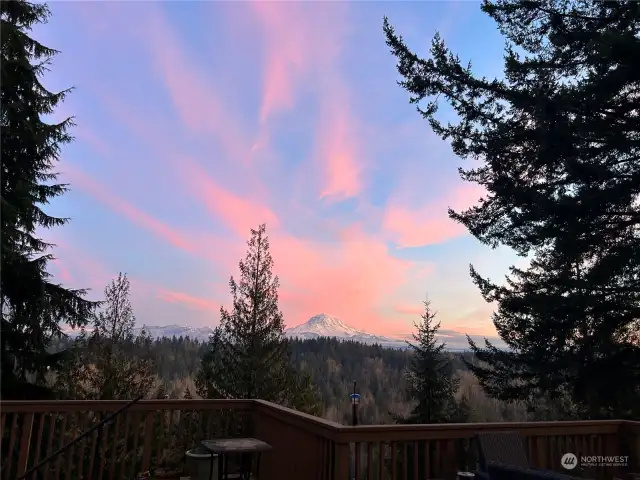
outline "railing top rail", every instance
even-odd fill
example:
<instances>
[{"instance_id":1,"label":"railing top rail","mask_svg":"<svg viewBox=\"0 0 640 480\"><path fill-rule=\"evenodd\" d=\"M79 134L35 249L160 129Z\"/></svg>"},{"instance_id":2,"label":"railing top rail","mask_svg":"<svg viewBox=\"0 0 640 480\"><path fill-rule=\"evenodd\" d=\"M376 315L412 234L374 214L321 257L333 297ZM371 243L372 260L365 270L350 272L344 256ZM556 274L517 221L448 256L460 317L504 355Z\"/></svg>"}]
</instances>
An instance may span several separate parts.
<instances>
[{"instance_id":1,"label":"railing top rail","mask_svg":"<svg viewBox=\"0 0 640 480\"><path fill-rule=\"evenodd\" d=\"M267 415L284 423L313 433L321 437L329 439L333 439L343 426L339 423L324 419L289 408L269 402L261 400L255 400L255 407L258 413Z\"/></svg>"},{"instance_id":2,"label":"railing top rail","mask_svg":"<svg viewBox=\"0 0 640 480\"><path fill-rule=\"evenodd\" d=\"M519 422L496 422L474 423L453 423L431 424L409 424L375 425L341 426L341 430L370 432L380 429L395 431L423 430L426 428L434 430L471 429L480 429L484 430L497 427L497 428L511 430L518 429L561 428L578 425L590 427L593 426L619 426L625 422L622 420L572 420L570 421L541 421Z\"/></svg>"},{"instance_id":3,"label":"railing top rail","mask_svg":"<svg viewBox=\"0 0 640 480\"><path fill-rule=\"evenodd\" d=\"M130 400L51 400L29 401L0 401L0 410L4 413L53 413L75 411L114 411L130 402ZM222 399L211 400L207 399L193 399L189 400L181 399L154 399L152 400L142 400L130 407L127 411L148 411L168 409L177 410L183 409L190 410L222 409L227 408L242 410L250 409L253 404L253 400L233 399L226 400Z\"/></svg>"},{"instance_id":4,"label":"railing top rail","mask_svg":"<svg viewBox=\"0 0 640 480\"><path fill-rule=\"evenodd\" d=\"M471 423L461 424L372 425L348 426L342 426L334 436L334 440L343 443L361 442L398 441L407 441L468 438L480 432L495 431L518 431L522 436L577 435L617 435L620 431L623 421L617 420L606 420L598 421L588 420L586 421L536 422Z\"/></svg>"},{"instance_id":5,"label":"railing top rail","mask_svg":"<svg viewBox=\"0 0 640 480\"><path fill-rule=\"evenodd\" d=\"M468 438L481 431L517 431L526 436L553 435L565 435L618 434L622 425L629 422L618 420L551 421L525 422L465 423L461 424L369 425L347 426L316 417L262 400L255 400L260 413L271 416L286 424L306 430L322 437L342 443L374 441L402 440L414 440Z\"/></svg>"}]
</instances>

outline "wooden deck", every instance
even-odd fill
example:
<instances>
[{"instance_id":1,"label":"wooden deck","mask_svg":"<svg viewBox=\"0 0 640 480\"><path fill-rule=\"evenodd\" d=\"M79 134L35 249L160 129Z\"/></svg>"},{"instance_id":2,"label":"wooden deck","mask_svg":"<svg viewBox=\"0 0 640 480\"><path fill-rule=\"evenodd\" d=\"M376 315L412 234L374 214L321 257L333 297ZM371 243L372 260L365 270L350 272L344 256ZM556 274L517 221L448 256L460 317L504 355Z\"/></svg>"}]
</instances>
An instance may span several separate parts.
<instances>
[{"instance_id":1,"label":"wooden deck","mask_svg":"<svg viewBox=\"0 0 640 480\"><path fill-rule=\"evenodd\" d=\"M640 422L614 420L601 421L502 423L426 425L375 425L345 426L259 400L145 400L131 407L105 428L101 437L88 437L45 466L39 479L48 480L134 480L139 472L153 471L170 461L184 462L184 452L206 439L229 437L253 437L267 442L274 450L262 455L260 480L346 480L354 476L359 480L423 480L427 478L454 479L457 471L475 471L477 451L473 436L484 431L516 431L524 437L530 462L537 468L561 471L560 456L571 451L578 456L605 455L629 456L628 467L593 467L578 473L582 476L599 480L628 479L631 473L640 473ZM95 424L102 414L116 411L128 402L120 401L54 401L26 402L0 401L2 437L1 480L15 480L30 468Z\"/></svg>"}]
</instances>

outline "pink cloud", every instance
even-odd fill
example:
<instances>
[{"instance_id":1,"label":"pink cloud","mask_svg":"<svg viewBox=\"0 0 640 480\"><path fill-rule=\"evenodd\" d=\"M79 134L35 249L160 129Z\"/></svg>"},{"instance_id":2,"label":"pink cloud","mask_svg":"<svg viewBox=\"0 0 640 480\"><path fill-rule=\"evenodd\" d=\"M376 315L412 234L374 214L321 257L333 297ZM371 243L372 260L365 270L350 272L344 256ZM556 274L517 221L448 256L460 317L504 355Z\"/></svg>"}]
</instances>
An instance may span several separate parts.
<instances>
[{"instance_id":1,"label":"pink cloud","mask_svg":"<svg viewBox=\"0 0 640 480\"><path fill-rule=\"evenodd\" d=\"M101 298L103 289L107 284L117 273L113 271L93 256L88 254L76 244L71 245L66 241L56 238L54 242L56 246L52 251L56 257L53 263L54 267L53 271L54 275L59 275L62 280L69 286L76 288L90 288L92 291L89 297L94 300Z\"/></svg>"},{"instance_id":2,"label":"pink cloud","mask_svg":"<svg viewBox=\"0 0 640 480\"><path fill-rule=\"evenodd\" d=\"M356 197L362 189L363 185L361 175L363 169L360 148L356 140L357 136L354 125L355 121L349 109L345 96L340 95L338 87L334 92L334 99L327 104L324 111L317 136L319 156L323 173L323 183L320 198L331 198L340 199Z\"/></svg>"},{"instance_id":3,"label":"pink cloud","mask_svg":"<svg viewBox=\"0 0 640 480\"><path fill-rule=\"evenodd\" d=\"M249 162L252 152L253 141L246 136L239 121L230 109L226 108L220 96L215 94L215 88L202 72L197 72L185 54L181 42L170 23L166 19L161 9L149 6L147 19L142 19L142 28L146 34L145 38L155 66L184 124L194 133L214 134L229 156L230 161Z\"/></svg>"},{"instance_id":4,"label":"pink cloud","mask_svg":"<svg viewBox=\"0 0 640 480\"><path fill-rule=\"evenodd\" d=\"M57 274L64 283L68 284L72 282L73 280L72 276L69 270L65 264L59 258L55 258L52 262L54 266L54 274Z\"/></svg>"},{"instance_id":5,"label":"pink cloud","mask_svg":"<svg viewBox=\"0 0 640 480\"><path fill-rule=\"evenodd\" d=\"M184 174L184 182L176 181L177 195L193 193L214 219L216 228L221 224L235 234L223 239L179 231L113 194L107 188L81 172L73 178L73 185L84 189L112 209L169 244L237 275L235 267L244 254L244 242L251 229L266 221L275 263L274 272L282 278L281 303L288 327L306 321L311 315L325 311L339 316L352 325L371 331L390 331L394 314L420 314L422 309L414 306L406 287L420 282L433 271L433 266L418 267L393 257L384 242L391 239L403 246L436 243L465 234L466 230L448 219L445 207L478 200L466 190L453 191L448 199L426 208L414 208L415 203L394 201L383 214L384 232L368 235L358 225L334 234L312 208L297 216L334 241L308 240L289 234L283 224L293 219L281 209L274 211L267 201L270 195L250 161L270 147L264 133L276 115L295 106L301 92L315 94L320 114L314 135L313 174L293 186L329 201L358 197L365 187L365 150L361 134L365 127L349 107L350 92L342 77L337 62L344 39L339 22L344 4L282 3L256 1L250 7L263 29L266 52L264 71L255 73L263 78L261 107L255 113L262 130L255 139L234 109L229 109L229 91L224 95L199 67L202 58L192 58L161 8L148 4L136 8L109 7L112 17L104 32L110 33L121 24L148 50L158 83L164 86L179 119L189 132L173 135L173 124L161 118L163 108L135 111L113 92L101 97L112 114L148 145L151 154L174 175ZM150 284L135 287L166 311L171 303L206 313L217 308L217 302L197 296L185 286L181 292ZM226 164L220 171L232 174L224 178L209 175L212 166L203 159L185 161L185 143L194 138L205 145L210 140L222 149L211 156ZM106 157L108 145L88 132L78 137ZM230 307L229 293L222 283L212 297ZM237 180L230 176L241 170ZM303 232L309 236L310 226Z\"/></svg>"},{"instance_id":6,"label":"pink cloud","mask_svg":"<svg viewBox=\"0 0 640 480\"><path fill-rule=\"evenodd\" d=\"M274 228L280 224L276 215L265 205L234 194L215 183L196 163L183 159L181 164L186 176L187 183L191 186L191 190L195 192L213 216L219 219L235 233L242 236L247 236L251 228L255 228L260 224L265 223Z\"/></svg>"},{"instance_id":7,"label":"pink cloud","mask_svg":"<svg viewBox=\"0 0 640 480\"><path fill-rule=\"evenodd\" d=\"M216 311L220 309L219 304L211 300L197 297L191 295L186 293L161 289L158 293L156 298L157 298L168 303L177 303L182 304L191 310Z\"/></svg>"},{"instance_id":8,"label":"pink cloud","mask_svg":"<svg viewBox=\"0 0 640 480\"><path fill-rule=\"evenodd\" d=\"M344 231L340 242L324 243L299 239L280 233L270 234L271 249L275 264L274 271L282 279L281 302L287 326L293 326L305 321L314 314L325 312L338 316L355 327L384 330L389 328L380 312L386 298L404 283L411 266L408 262L392 257L383 243L365 235L356 226Z\"/></svg>"},{"instance_id":9,"label":"pink cloud","mask_svg":"<svg viewBox=\"0 0 640 480\"><path fill-rule=\"evenodd\" d=\"M497 336L495 327L492 321L492 315L496 309L495 305L483 303L479 307L474 308L451 319L447 326L450 329L474 335Z\"/></svg>"},{"instance_id":10,"label":"pink cloud","mask_svg":"<svg viewBox=\"0 0 640 480\"><path fill-rule=\"evenodd\" d=\"M102 299L102 293L107 284L116 277L117 273L113 271L85 252L77 245L71 246L64 242L58 242L58 250L63 260L57 258L53 261L55 273L59 274L64 281L77 283L81 288L89 287L93 290L90 298L97 299ZM167 303L183 305L191 310L204 311L215 311L219 310L219 304L209 299L202 298L186 293L167 289L162 286L136 276L128 275L131 287L132 301L137 304L143 304L150 299L156 299Z\"/></svg>"},{"instance_id":11,"label":"pink cloud","mask_svg":"<svg viewBox=\"0 0 640 480\"><path fill-rule=\"evenodd\" d=\"M263 78L263 88L262 101L260 109L260 119L262 123L266 122L274 113L294 106L294 101L296 85L310 66L311 58L309 44L315 40L305 30L304 15L302 11L303 5L296 3L281 3L275 2L253 1L250 6L253 13L263 30L266 49L266 60Z\"/></svg>"},{"instance_id":12,"label":"pink cloud","mask_svg":"<svg viewBox=\"0 0 640 480\"><path fill-rule=\"evenodd\" d=\"M465 184L444 198L419 209L413 209L398 205L392 202L385 211L383 217L383 225L385 232L390 238L398 243L400 247L414 247L442 243L467 233L466 227L448 218L447 210L449 206L455 210L465 209L476 203L484 195L484 190L474 185Z\"/></svg>"},{"instance_id":13,"label":"pink cloud","mask_svg":"<svg viewBox=\"0 0 640 480\"><path fill-rule=\"evenodd\" d=\"M114 195L88 175L73 167L67 163L65 166L65 175L69 177L73 185L81 188L114 210L120 213L136 224L144 227L174 246L191 253L195 253L198 249L197 245L187 237L129 203Z\"/></svg>"},{"instance_id":14,"label":"pink cloud","mask_svg":"<svg viewBox=\"0 0 640 480\"><path fill-rule=\"evenodd\" d=\"M264 76L263 95L260 118L264 123L275 112L294 107L297 90L314 85L321 111L316 134L316 157L321 175L320 198L343 199L357 196L362 189L362 164L360 148L358 141L358 123L348 106L349 93L337 65L344 34L345 6L337 3L320 5L311 3L286 3L254 1L251 7L263 30L266 43L267 58Z\"/></svg>"}]
</instances>

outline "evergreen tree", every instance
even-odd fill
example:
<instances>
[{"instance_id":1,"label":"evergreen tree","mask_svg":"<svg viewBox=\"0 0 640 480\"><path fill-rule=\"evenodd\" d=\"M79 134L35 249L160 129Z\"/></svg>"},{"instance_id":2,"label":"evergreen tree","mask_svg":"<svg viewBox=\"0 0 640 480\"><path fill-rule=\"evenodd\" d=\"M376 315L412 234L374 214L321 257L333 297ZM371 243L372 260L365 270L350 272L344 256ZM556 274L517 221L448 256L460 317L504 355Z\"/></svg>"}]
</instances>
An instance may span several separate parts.
<instances>
[{"instance_id":1,"label":"evergreen tree","mask_svg":"<svg viewBox=\"0 0 640 480\"><path fill-rule=\"evenodd\" d=\"M57 379L57 387L71 398L76 399L113 400L131 400L141 395L158 398L158 394L164 394L164 387L158 384L156 377L156 365L150 354L152 340L144 330L138 334L134 333L135 317L129 298L130 294L130 284L126 274L120 273L105 289L105 309L94 316L91 332L83 328L74 350L75 354L65 369L63 369Z\"/></svg>"},{"instance_id":2,"label":"evergreen tree","mask_svg":"<svg viewBox=\"0 0 640 480\"><path fill-rule=\"evenodd\" d=\"M407 342L412 350L408 368L405 373L407 384L407 398L416 403L407 417L393 415L395 422L405 424L426 424L456 422L464 421L460 418L466 405L456 403L455 396L459 383L454 374L453 364L445 351L445 343L438 340L436 336L441 324L435 320L436 313L431 310L430 302L425 300L421 321L414 324L417 330L412 336L415 343ZM428 472L424 456L427 448L431 458L436 458L435 445L418 442L407 449L407 464L398 463L399 467L406 470L405 478L429 478L434 475L433 464ZM416 476L414 470L414 456L418 457L418 471Z\"/></svg>"},{"instance_id":3,"label":"evergreen tree","mask_svg":"<svg viewBox=\"0 0 640 480\"><path fill-rule=\"evenodd\" d=\"M312 385L301 380L291 365L288 343L284 336L284 326L282 314L278 306L278 278L272 275L273 260L269 252L269 243L264 224L256 230L252 230L245 259L239 262L240 281L236 282L234 278L230 278L230 287L233 299L233 309L229 313L223 306L220 311L220 325L216 327L196 378L197 393L204 398L260 399L305 409L299 400L311 394Z\"/></svg>"},{"instance_id":4,"label":"evergreen tree","mask_svg":"<svg viewBox=\"0 0 640 480\"><path fill-rule=\"evenodd\" d=\"M1 276L0 307L2 312L1 337L2 363L2 393L4 399L50 396L51 391L43 386L46 368L55 368L61 355L49 355L46 350L50 339L61 336L60 321L75 327L86 324L96 304L83 299L87 291L68 289L53 281L47 270L47 263L54 258L50 252L52 245L38 237L36 229L64 225L69 219L50 216L42 208L49 200L67 192L67 185L55 183L57 175L53 169L58 160L60 146L73 141L68 131L72 124L71 117L57 124L46 124L41 116L50 115L70 90L52 93L42 85L41 78L57 51L44 46L28 35L35 24L47 22L50 13L46 5L19 1L4 1L0 3L2 64L1 81L1 212ZM28 376L35 377L35 384L27 383Z\"/></svg>"},{"instance_id":5,"label":"evergreen tree","mask_svg":"<svg viewBox=\"0 0 640 480\"><path fill-rule=\"evenodd\" d=\"M457 410L455 395L458 388L458 382L454 375L452 363L444 349L446 344L438 340L436 336L441 324L435 320L436 313L431 310L430 301L424 300L425 309L421 317L421 321L414 324L418 331L412 335L415 343L407 342L413 351L406 374L409 399L417 403L407 418L396 418L399 423L421 424L426 423L442 423L450 421L456 416Z\"/></svg>"},{"instance_id":6,"label":"evergreen tree","mask_svg":"<svg viewBox=\"0 0 640 480\"><path fill-rule=\"evenodd\" d=\"M497 0L483 2L482 10L494 19L507 41L503 79L479 78L448 49L438 34L432 41L431 58L423 59L412 53L385 18L384 30L405 88L416 105L428 100L419 110L437 135L450 140L455 154L481 162L476 169L460 170L463 180L481 185L488 193L478 204L463 212L448 211L451 218L463 224L479 240L492 247L504 244L532 260L526 269L512 267L505 286L481 277L471 266L471 275L486 300L498 304L492 321L509 350L500 350L487 341L484 349L469 341L472 349L482 363L468 365L488 393L504 400L521 400L533 406L538 398L571 398L571 408L584 418L636 417L640 416L640 203L640 124L638 118L640 91L640 3L632 1ZM446 124L436 119L438 97L446 99L458 115L460 121Z\"/></svg>"}]
</instances>

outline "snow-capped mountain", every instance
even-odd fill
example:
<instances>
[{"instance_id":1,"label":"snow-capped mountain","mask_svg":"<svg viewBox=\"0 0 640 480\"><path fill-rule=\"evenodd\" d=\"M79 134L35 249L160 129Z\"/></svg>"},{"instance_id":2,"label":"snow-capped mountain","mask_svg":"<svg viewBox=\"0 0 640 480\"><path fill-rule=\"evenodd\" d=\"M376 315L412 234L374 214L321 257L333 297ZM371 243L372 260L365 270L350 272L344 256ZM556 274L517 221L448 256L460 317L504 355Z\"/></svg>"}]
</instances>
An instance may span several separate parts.
<instances>
[{"instance_id":1,"label":"snow-capped mountain","mask_svg":"<svg viewBox=\"0 0 640 480\"><path fill-rule=\"evenodd\" d=\"M322 313L312 317L305 323L285 330L285 335L291 338L308 339L323 337L333 337L342 340L350 340L368 344L379 344L390 347L402 347L406 345L402 340L376 335L351 327L338 318Z\"/></svg>"}]
</instances>

